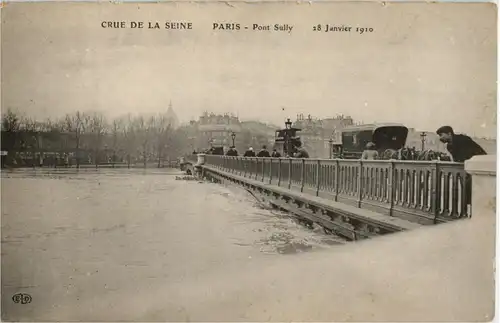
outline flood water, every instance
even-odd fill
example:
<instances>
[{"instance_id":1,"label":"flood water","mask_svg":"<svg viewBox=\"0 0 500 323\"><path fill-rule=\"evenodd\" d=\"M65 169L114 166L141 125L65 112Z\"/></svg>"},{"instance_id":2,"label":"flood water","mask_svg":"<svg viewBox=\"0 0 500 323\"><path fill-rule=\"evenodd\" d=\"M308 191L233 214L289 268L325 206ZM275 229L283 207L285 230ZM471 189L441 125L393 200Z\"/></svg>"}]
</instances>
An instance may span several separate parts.
<instances>
[{"instance_id":1,"label":"flood water","mask_svg":"<svg viewBox=\"0 0 500 323\"><path fill-rule=\"evenodd\" d=\"M272 210L260 204L248 193L240 187L177 179L181 172L174 170L138 170L88 169L79 170L19 170L2 172L1 188L2 216L1 220L2 320L46 321L55 320L106 320L96 309L99 305L98 299L106 295L119 295L133 301L134 296L160 285L169 286L195 282L201 277L222 272L233 272L249 263L268 262L281 257L299 257L304 253L331 248L343 242L341 238L324 234L320 228L309 229L297 223L286 214ZM17 293L26 293L32 296L32 303L24 305L14 303L11 297ZM80 304L85 304L84 317L76 317ZM124 313L125 317L114 317L115 321L133 319ZM169 320L159 316L158 320Z\"/></svg>"}]
</instances>

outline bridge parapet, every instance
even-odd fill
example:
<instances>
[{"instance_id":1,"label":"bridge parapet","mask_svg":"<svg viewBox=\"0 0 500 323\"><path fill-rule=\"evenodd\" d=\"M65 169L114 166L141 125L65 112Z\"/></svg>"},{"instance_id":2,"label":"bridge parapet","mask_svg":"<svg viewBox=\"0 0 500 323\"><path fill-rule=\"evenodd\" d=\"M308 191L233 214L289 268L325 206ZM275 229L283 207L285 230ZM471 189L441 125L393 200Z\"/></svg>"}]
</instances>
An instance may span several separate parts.
<instances>
[{"instance_id":1,"label":"bridge parapet","mask_svg":"<svg viewBox=\"0 0 500 323\"><path fill-rule=\"evenodd\" d=\"M289 189L340 202L361 208L423 224L432 224L470 217L469 203L470 199L470 175L466 172L462 163L417 161L347 160L276 158L249 158L207 155L205 165L215 167L229 173Z\"/></svg>"},{"instance_id":2,"label":"bridge parapet","mask_svg":"<svg viewBox=\"0 0 500 323\"><path fill-rule=\"evenodd\" d=\"M486 155L484 156L476 156L465 162L465 169L473 177L472 186L472 201L474 216L474 218L489 217L495 217L496 211L496 155Z\"/></svg>"}]
</instances>

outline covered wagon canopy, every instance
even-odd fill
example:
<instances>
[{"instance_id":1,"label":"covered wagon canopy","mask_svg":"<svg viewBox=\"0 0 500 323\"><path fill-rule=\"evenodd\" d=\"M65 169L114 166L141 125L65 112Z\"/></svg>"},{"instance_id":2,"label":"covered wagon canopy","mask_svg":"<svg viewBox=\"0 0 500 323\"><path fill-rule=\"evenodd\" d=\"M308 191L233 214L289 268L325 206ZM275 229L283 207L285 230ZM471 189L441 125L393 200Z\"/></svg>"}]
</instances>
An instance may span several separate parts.
<instances>
[{"instance_id":1,"label":"covered wagon canopy","mask_svg":"<svg viewBox=\"0 0 500 323\"><path fill-rule=\"evenodd\" d=\"M362 151L368 142L372 142L376 145L377 150L392 149L397 150L403 148L405 145L408 134L408 128L402 124L396 123L379 123L375 124L369 124L345 127L342 131L342 142L344 146L357 150Z\"/></svg>"}]
</instances>

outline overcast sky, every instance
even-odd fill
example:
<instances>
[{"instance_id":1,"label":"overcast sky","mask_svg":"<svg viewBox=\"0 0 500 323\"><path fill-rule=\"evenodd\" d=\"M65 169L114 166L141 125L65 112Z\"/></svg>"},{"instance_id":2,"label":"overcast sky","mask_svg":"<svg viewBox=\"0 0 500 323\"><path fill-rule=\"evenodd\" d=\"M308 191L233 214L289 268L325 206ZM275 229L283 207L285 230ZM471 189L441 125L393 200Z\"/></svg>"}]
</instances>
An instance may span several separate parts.
<instances>
[{"instance_id":1,"label":"overcast sky","mask_svg":"<svg viewBox=\"0 0 500 323\"><path fill-rule=\"evenodd\" d=\"M452 125L457 131L483 136L496 136L496 7L492 4L372 4L364 3L300 4L179 4L82 4L30 3L26 4L10 4L2 10L2 109L12 108L42 118L61 115L79 110L100 110L113 117L125 113L166 111L170 99L181 121L196 117L205 110L221 113L232 112L244 119L255 119L280 125L287 116L295 118L297 112L325 118L341 112L363 122L401 122L408 126L432 131L444 124ZM108 20L145 21L185 20L193 22L194 29L189 31L103 29L100 22ZM238 22L251 28L253 23L272 24L281 23L295 26L291 33L212 31L214 21ZM375 28L372 34L312 32L312 26L319 23L342 24Z\"/></svg>"}]
</instances>

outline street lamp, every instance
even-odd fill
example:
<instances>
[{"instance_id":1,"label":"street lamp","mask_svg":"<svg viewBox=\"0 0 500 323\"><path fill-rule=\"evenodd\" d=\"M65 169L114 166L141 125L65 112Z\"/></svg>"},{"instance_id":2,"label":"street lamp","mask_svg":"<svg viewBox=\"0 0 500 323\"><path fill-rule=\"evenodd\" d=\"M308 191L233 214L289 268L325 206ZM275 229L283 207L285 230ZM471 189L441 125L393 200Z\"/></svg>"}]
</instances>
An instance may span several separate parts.
<instances>
[{"instance_id":1,"label":"street lamp","mask_svg":"<svg viewBox=\"0 0 500 323\"><path fill-rule=\"evenodd\" d=\"M420 136L421 138L421 150L424 151L425 147L425 143L427 134L425 132L421 132Z\"/></svg>"},{"instance_id":2,"label":"street lamp","mask_svg":"<svg viewBox=\"0 0 500 323\"><path fill-rule=\"evenodd\" d=\"M331 137L329 140L329 158L332 159L333 155L333 140Z\"/></svg>"},{"instance_id":3,"label":"street lamp","mask_svg":"<svg viewBox=\"0 0 500 323\"><path fill-rule=\"evenodd\" d=\"M233 131L231 135L232 141L232 145L234 148L235 144L235 141L236 135L234 131Z\"/></svg>"},{"instance_id":4,"label":"street lamp","mask_svg":"<svg viewBox=\"0 0 500 323\"><path fill-rule=\"evenodd\" d=\"M291 146L291 142L290 138L291 134L291 129L292 123L289 117L287 120L285 123L285 144L286 154L290 156L291 156L292 151Z\"/></svg>"}]
</instances>

